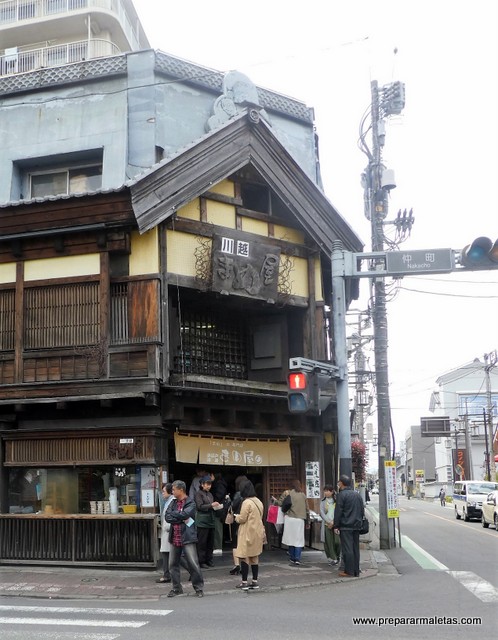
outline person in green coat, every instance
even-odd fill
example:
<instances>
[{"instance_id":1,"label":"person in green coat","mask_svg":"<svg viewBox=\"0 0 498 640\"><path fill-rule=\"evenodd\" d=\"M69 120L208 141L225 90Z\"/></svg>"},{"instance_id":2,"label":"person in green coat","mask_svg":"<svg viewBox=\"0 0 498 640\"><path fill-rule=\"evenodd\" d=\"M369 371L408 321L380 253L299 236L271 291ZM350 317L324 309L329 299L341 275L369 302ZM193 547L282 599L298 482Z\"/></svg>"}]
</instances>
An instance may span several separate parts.
<instances>
[{"instance_id":1,"label":"person in green coat","mask_svg":"<svg viewBox=\"0 0 498 640\"><path fill-rule=\"evenodd\" d=\"M338 565L340 554L340 540L339 536L334 529L334 515L336 500L336 493L332 485L326 484L323 489L324 497L320 504L320 514L322 519L321 536L321 540L324 544L324 551L330 565Z\"/></svg>"}]
</instances>

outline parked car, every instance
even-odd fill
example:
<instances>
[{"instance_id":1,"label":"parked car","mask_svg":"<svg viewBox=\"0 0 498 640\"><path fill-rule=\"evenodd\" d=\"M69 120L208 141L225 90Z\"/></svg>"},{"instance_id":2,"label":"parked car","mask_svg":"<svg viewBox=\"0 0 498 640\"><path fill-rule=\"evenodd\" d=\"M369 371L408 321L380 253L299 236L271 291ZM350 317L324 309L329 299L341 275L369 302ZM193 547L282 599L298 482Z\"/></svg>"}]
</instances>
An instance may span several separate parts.
<instances>
[{"instance_id":1,"label":"parked car","mask_svg":"<svg viewBox=\"0 0 498 640\"><path fill-rule=\"evenodd\" d=\"M476 519L481 520L482 514L482 504L486 499L489 492L498 491L498 483L487 481L458 481L454 483L453 492L453 499L456 519L463 519L467 522L471 519Z\"/></svg>"},{"instance_id":2,"label":"parked car","mask_svg":"<svg viewBox=\"0 0 498 640\"><path fill-rule=\"evenodd\" d=\"M369 492L373 495L375 495L379 494L379 489L376 487L375 487Z\"/></svg>"},{"instance_id":3,"label":"parked car","mask_svg":"<svg viewBox=\"0 0 498 640\"><path fill-rule=\"evenodd\" d=\"M496 531L498 532L498 489L488 494L486 499L482 503L482 516L481 518L482 526L486 528L491 524L495 526Z\"/></svg>"}]
</instances>

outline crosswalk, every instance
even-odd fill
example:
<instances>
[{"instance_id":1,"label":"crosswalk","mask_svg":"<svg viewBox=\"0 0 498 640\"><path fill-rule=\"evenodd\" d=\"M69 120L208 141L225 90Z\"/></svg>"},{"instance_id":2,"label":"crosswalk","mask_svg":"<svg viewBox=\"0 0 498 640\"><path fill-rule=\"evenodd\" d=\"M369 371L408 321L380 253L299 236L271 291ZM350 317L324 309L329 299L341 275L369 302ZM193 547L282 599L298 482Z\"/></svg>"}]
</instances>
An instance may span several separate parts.
<instances>
[{"instance_id":1,"label":"crosswalk","mask_svg":"<svg viewBox=\"0 0 498 640\"><path fill-rule=\"evenodd\" d=\"M96 640L117 640L120 636L119 630L142 628L149 623L151 617L168 616L173 610L161 609L106 608L45 606L0 605L0 636L4 636L2 630L9 625L8 640L15 640L22 638L26 640L30 638L29 629L33 629L32 637L38 640ZM51 626L57 629L69 627L73 628L72 632L58 631L41 631L40 628ZM16 630L16 626L22 626L22 630ZM89 629L100 629L94 632ZM114 632L108 632L111 628Z\"/></svg>"},{"instance_id":2,"label":"crosswalk","mask_svg":"<svg viewBox=\"0 0 498 640\"><path fill-rule=\"evenodd\" d=\"M402 534L402 541L403 547L422 568L430 570L443 571L457 581L471 593L480 600L487 603L498 603L498 588L482 578L473 572L467 571L455 571L450 569L418 545L408 536Z\"/></svg>"}]
</instances>

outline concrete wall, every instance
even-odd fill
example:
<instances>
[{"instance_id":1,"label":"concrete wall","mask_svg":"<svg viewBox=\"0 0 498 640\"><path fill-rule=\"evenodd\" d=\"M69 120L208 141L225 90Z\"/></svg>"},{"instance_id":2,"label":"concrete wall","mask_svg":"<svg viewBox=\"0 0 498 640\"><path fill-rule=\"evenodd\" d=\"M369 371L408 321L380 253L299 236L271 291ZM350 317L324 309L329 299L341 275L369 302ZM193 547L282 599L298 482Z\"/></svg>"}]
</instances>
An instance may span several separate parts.
<instances>
[{"instance_id":1,"label":"concrete wall","mask_svg":"<svg viewBox=\"0 0 498 640\"><path fill-rule=\"evenodd\" d=\"M66 81L63 66L53 71L57 79L51 87L33 89L0 95L0 203L28 198L27 186L21 180L34 158L48 166L78 159L78 154L91 150L103 152L103 174L102 189L115 188L149 168L159 160L157 147L164 149L164 157L169 157L206 135L208 119L213 115L213 104L222 92L193 82L187 83L156 70L157 54L152 49L126 54L126 76L117 74L102 58L100 77L82 80L77 83ZM273 110L267 114L274 133L312 180L317 182L313 124ZM199 73L216 73L199 67Z\"/></svg>"}]
</instances>

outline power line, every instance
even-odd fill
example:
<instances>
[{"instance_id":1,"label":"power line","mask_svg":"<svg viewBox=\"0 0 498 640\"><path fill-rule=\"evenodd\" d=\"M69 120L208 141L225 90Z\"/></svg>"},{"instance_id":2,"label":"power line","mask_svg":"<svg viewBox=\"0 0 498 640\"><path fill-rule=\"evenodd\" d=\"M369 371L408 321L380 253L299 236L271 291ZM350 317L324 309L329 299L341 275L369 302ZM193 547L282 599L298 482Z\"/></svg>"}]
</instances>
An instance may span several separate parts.
<instances>
[{"instance_id":1,"label":"power line","mask_svg":"<svg viewBox=\"0 0 498 640\"><path fill-rule=\"evenodd\" d=\"M450 278L452 279L436 278L427 278L418 276L417 280L421 281L434 282L442 282L454 284L473 284L481 285L479 284L485 285L490 284L497 285L498 281L481 281L465 280Z\"/></svg>"},{"instance_id":2,"label":"power line","mask_svg":"<svg viewBox=\"0 0 498 640\"><path fill-rule=\"evenodd\" d=\"M399 288L402 290L430 295L435 295L449 297L461 298L482 299L498 299L498 296L489 295L476 295L458 294L454 294L441 292L427 291L409 288L400 286Z\"/></svg>"}]
</instances>

